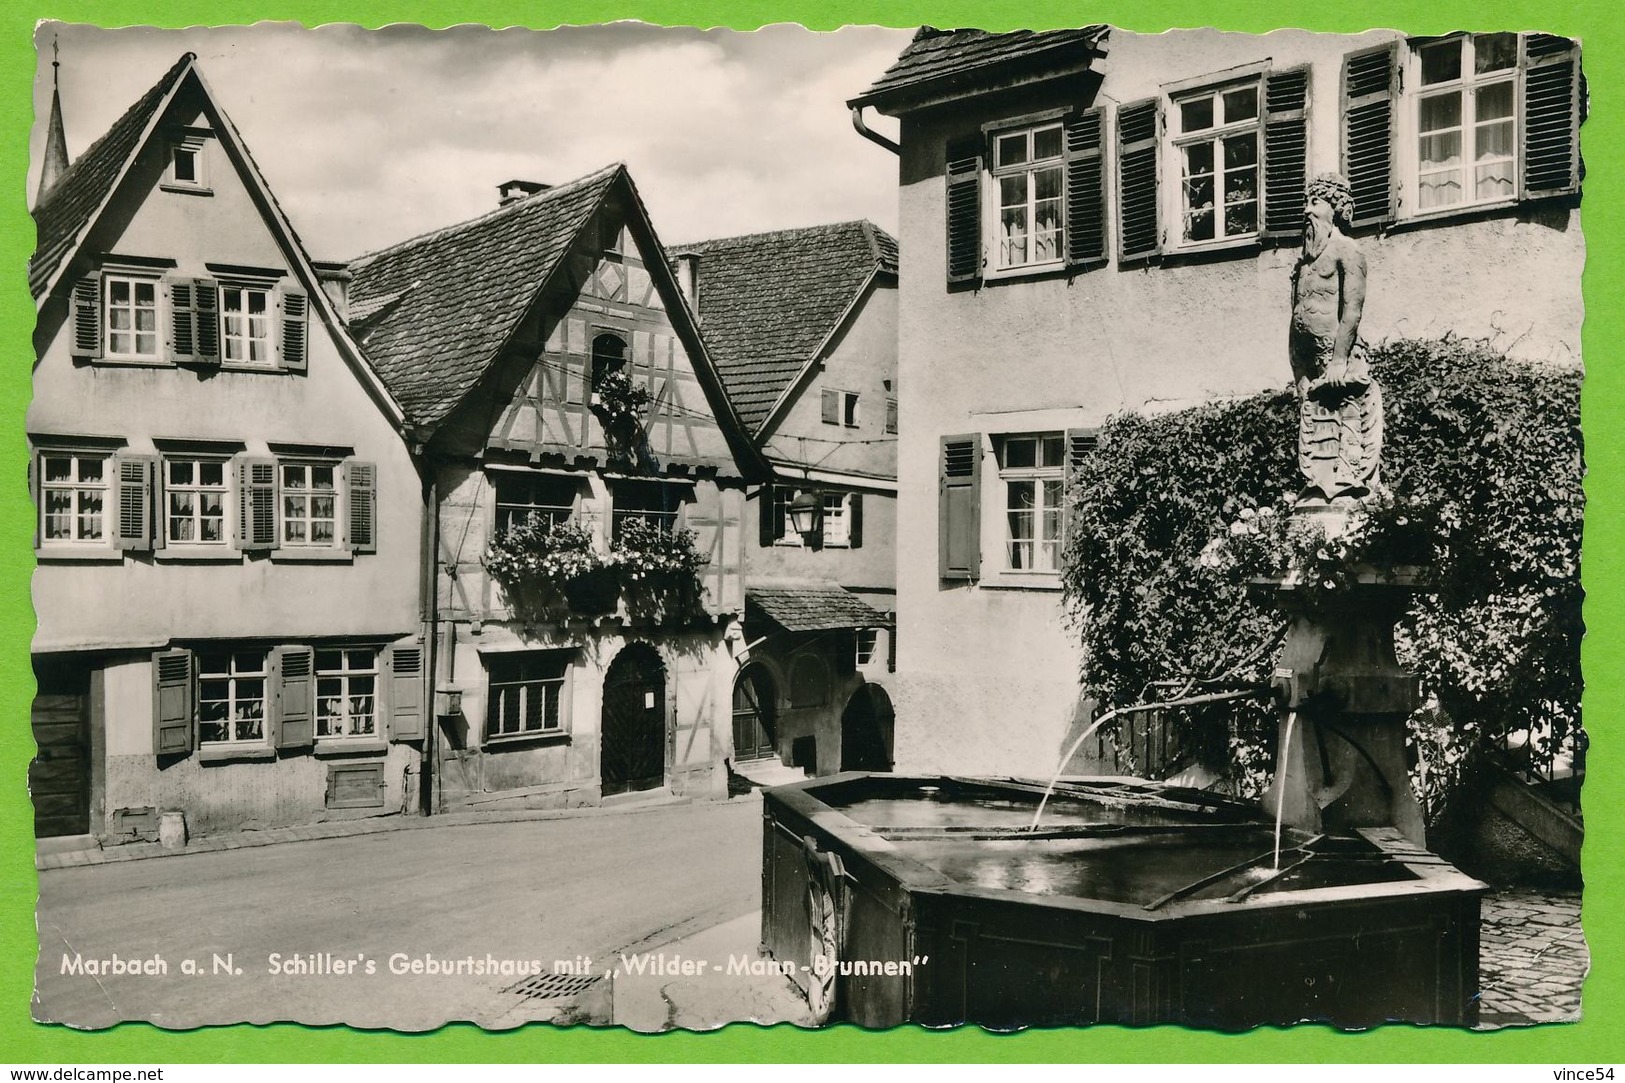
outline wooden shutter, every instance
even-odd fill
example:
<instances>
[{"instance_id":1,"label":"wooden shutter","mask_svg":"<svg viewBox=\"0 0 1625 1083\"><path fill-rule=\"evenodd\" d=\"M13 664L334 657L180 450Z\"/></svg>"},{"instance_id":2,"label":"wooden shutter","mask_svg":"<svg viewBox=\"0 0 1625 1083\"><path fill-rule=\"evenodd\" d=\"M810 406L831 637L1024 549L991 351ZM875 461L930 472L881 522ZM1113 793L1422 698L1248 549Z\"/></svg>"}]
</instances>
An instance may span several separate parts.
<instances>
[{"instance_id":1,"label":"wooden shutter","mask_svg":"<svg viewBox=\"0 0 1625 1083\"><path fill-rule=\"evenodd\" d=\"M775 513L776 489L772 484L764 484L760 487L758 496L759 506L759 546L765 548L773 545L778 540L778 526Z\"/></svg>"},{"instance_id":2,"label":"wooden shutter","mask_svg":"<svg viewBox=\"0 0 1625 1083\"><path fill-rule=\"evenodd\" d=\"M1307 173L1309 67L1304 66L1266 74L1264 81L1263 183L1263 236L1275 238L1301 237Z\"/></svg>"},{"instance_id":3,"label":"wooden shutter","mask_svg":"<svg viewBox=\"0 0 1625 1083\"><path fill-rule=\"evenodd\" d=\"M194 284L191 279L182 279L169 282L170 316L168 341L170 360L179 363L193 362L196 358Z\"/></svg>"},{"instance_id":4,"label":"wooden shutter","mask_svg":"<svg viewBox=\"0 0 1625 1083\"><path fill-rule=\"evenodd\" d=\"M1524 72L1522 111L1523 123L1523 197L1529 198L1577 192L1580 184L1579 126L1582 119L1581 80L1578 44L1567 38L1545 34L1529 34L1523 38L1521 59Z\"/></svg>"},{"instance_id":5,"label":"wooden shutter","mask_svg":"<svg viewBox=\"0 0 1625 1083\"><path fill-rule=\"evenodd\" d=\"M307 748L314 744L314 650L305 646L286 646L275 649L276 696L275 701L275 746L281 749Z\"/></svg>"},{"instance_id":6,"label":"wooden shutter","mask_svg":"<svg viewBox=\"0 0 1625 1083\"><path fill-rule=\"evenodd\" d=\"M403 741L421 740L425 735L424 649L420 644L397 646L385 652L389 683L390 725L389 735L392 740Z\"/></svg>"},{"instance_id":7,"label":"wooden shutter","mask_svg":"<svg viewBox=\"0 0 1625 1083\"><path fill-rule=\"evenodd\" d=\"M1065 434L1065 442L1064 483L1066 498L1069 502L1077 473L1086 457L1092 452L1097 445L1096 429L1080 428L1067 430Z\"/></svg>"},{"instance_id":8,"label":"wooden shutter","mask_svg":"<svg viewBox=\"0 0 1625 1083\"><path fill-rule=\"evenodd\" d=\"M1069 117L1065 125L1066 194L1065 228L1066 258L1069 268L1079 268L1106 259L1104 146L1104 110L1097 107Z\"/></svg>"},{"instance_id":9,"label":"wooden shutter","mask_svg":"<svg viewBox=\"0 0 1625 1083\"><path fill-rule=\"evenodd\" d=\"M211 280L176 279L169 282L170 320L169 343L171 360L180 363L218 364L219 360L219 292L217 283Z\"/></svg>"},{"instance_id":10,"label":"wooden shutter","mask_svg":"<svg viewBox=\"0 0 1625 1083\"><path fill-rule=\"evenodd\" d=\"M1119 188L1118 192L1119 240L1120 259L1153 255L1160 250L1161 238L1158 203L1160 106L1158 99L1146 99L1119 107L1117 115Z\"/></svg>"},{"instance_id":11,"label":"wooden shutter","mask_svg":"<svg viewBox=\"0 0 1625 1083\"><path fill-rule=\"evenodd\" d=\"M841 420L841 410L840 395L838 391L831 389L822 389L821 394L821 417L823 422L829 424L839 424Z\"/></svg>"},{"instance_id":12,"label":"wooden shutter","mask_svg":"<svg viewBox=\"0 0 1625 1083\"><path fill-rule=\"evenodd\" d=\"M195 361L205 364L218 364L221 360L220 337L219 286L216 281L208 279L197 279L192 282L193 303L195 316L194 326L195 336Z\"/></svg>"},{"instance_id":13,"label":"wooden shutter","mask_svg":"<svg viewBox=\"0 0 1625 1083\"><path fill-rule=\"evenodd\" d=\"M983 257L982 248L981 194L984 141L980 135L951 141L947 146L946 179L946 240L947 282L952 283L976 282L981 278Z\"/></svg>"},{"instance_id":14,"label":"wooden shutter","mask_svg":"<svg viewBox=\"0 0 1625 1083\"><path fill-rule=\"evenodd\" d=\"M376 466L372 463L351 460L346 464L348 541L349 550L356 553L375 553L377 544L376 485Z\"/></svg>"},{"instance_id":15,"label":"wooden shutter","mask_svg":"<svg viewBox=\"0 0 1625 1083\"><path fill-rule=\"evenodd\" d=\"M98 271L84 276L75 283L72 294L73 342L73 357L99 359L103 356L101 276Z\"/></svg>"},{"instance_id":16,"label":"wooden shutter","mask_svg":"<svg viewBox=\"0 0 1625 1083\"><path fill-rule=\"evenodd\" d=\"M942 437L940 441L939 476L939 578L954 580L975 580L979 574L980 552L980 480L981 436L975 434Z\"/></svg>"},{"instance_id":17,"label":"wooden shutter","mask_svg":"<svg viewBox=\"0 0 1625 1083\"><path fill-rule=\"evenodd\" d=\"M124 550L151 550L153 543L153 485L156 474L157 458L151 455L121 454L112 459L116 490L115 513L116 520L112 538L114 548Z\"/></svg>"},{"instance_id":18,"label":"wooden shutter","mask_svg":"<svg viewBox=\"0 0 1625 1083\"><path fill-rule=\"evenodd\" d=\"M238 547L245 551L268 550L276 547L278 537L277 528L277 465L275 459L246 457L238 460Z\"/></svg>"},{"instance_id":19,"label":"wooden shutter","mask_svg":"<svg viewBox=\"0 0 1625 1083\"><path fill-rule=\"evenodd\" d=\"M1398 94L1398 42L1394 42L1346 55L1342 75L1342 129L1341 152L1342 172L1350 183L1355 206L1352 222L1355 226L1393 222L1396 212L1394 173L1396 129L1394 112Z\"/></svg>"},{"instance_id":20,"label":"wooden shutter","mask_svg":"<svg viewBox=\"0 0 1625 1083\"><path fill-rule=\"evenodd\" d=\"M889 397L886 402L885 425L884 431L888 434L897 434L899 430L899 422L898 399Z\"/></svg>"},{"instance_id":21,"label":"wooden shutter","mask_svg":"<svg viewBox=\"0 0 1625 1083\"><path fill-rule=\"evenodd\" d=\"M307 327L308 299L304 292L290 287L281 290L281 367L290 372L304 372L307 368Z\"/></svg>"},{"instance_id":22,"label":"wooden shutter","mask_svg":"<svg viewBox=\"0 0 1625 1083\"><path fill-rule=\"evenodd\" d=\"M155 652L152 656L154 679L154 754L161 756L189 754L194 748L194 663L190 650L166 650Z\"/></svg>"},{"instance_id":23,"label":"wooden shutter","mask_svg":"<svg viewBox=\"0 0 1625 1083\"><path fill-rule=\"evenodd\" d=\"M848 548L857 549L862 547L863 494L858 492L849 493L848 504Z\"/></svg>"}]
</instances>

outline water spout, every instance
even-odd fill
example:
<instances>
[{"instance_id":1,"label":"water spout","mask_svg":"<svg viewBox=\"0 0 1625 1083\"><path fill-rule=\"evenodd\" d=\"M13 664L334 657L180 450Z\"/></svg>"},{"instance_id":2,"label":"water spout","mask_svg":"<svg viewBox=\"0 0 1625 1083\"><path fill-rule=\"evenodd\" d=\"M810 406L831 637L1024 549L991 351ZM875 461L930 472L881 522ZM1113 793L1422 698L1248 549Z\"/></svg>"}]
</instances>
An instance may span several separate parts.
<instances>
[{"instance_id":1,"label":"water spout","mask_svg":"<svg viewBox=\"0 0 1625 1083\"><path fill-rule=\"evenodd\" d=\"M1277 806L1274 833L1274 869L1279 870L1284 807L1286 792L1285 778L1289 761L1291 744L1296 718L1296 711L1289 711L1281 753L1282 764L1276 770Z\"/></svg>"},{"instance_id":2,"label":"water spout","mask_svg":"<svg viewBox=\"0 0 1625 1083\"><path fill-rule=\"evenodd\" d=\"M1029 831L1037 831L1047 803L1067 765L1086 739L1106 723L1123 714L1140 713L1174 707L1226 701L1268 694L1268 689L1255 688L1221 693L1210 693L1173 699L1166 701L1126 706L1109 710L1084 729L1062 756L1053 775L1049 781L1028 827Z\"/></svg>"}]
</instances>

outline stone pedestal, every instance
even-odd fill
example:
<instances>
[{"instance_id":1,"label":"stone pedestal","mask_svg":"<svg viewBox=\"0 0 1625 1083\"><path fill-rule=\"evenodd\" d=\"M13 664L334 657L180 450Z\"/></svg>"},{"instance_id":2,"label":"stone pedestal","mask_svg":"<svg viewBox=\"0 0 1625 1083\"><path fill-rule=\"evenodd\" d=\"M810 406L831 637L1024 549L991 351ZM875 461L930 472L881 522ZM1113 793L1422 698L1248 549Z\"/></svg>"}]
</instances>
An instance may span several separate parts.
<instances>
[{"instance_id":1,"label":"stone pedestal","mask_svg":"<svg viewBox=\"0 0 1625 1083\"><path fill-rule=\"evenodd\" d=\"M1400 666L1395 656L1394 627L1417 587L1414 569L1372 569L1364 570L1351 590L1334 594L1309 591L1294 580L1260 583L1290 617L1289 629L1271 680L1280 713L1277 771L1264 803L1267 812L1279 810L1285 824L1310 832L1350 833L1361 827L1395 827L1417 846L1425 846L1423 816L1408 779L1405 720L1420 703L1418 679Z\"/></svg>"}]
</instances>

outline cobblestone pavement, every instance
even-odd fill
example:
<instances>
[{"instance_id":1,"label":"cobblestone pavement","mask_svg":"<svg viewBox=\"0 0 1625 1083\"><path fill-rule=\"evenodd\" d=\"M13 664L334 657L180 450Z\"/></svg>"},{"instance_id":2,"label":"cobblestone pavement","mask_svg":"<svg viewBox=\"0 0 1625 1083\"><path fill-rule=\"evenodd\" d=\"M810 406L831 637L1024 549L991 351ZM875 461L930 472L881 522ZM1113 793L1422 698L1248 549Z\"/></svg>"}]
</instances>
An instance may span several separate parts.
<instances>
[{"instance_id":1,"label":"cobblestone pavement","mask_svg":"<svg viewBox=\"0 0 1625 1083\"><path fill-rule=\"evenodd\" d=\"M1581 1012L1581 988L1590 960L1580 921L1580 894L1576 892L1543 892L1528 890L1506 890L1485 896L1482 906L1480 977L1482 993L1480 1028L1576 1021Z\"/></svg>"}]
</instances>

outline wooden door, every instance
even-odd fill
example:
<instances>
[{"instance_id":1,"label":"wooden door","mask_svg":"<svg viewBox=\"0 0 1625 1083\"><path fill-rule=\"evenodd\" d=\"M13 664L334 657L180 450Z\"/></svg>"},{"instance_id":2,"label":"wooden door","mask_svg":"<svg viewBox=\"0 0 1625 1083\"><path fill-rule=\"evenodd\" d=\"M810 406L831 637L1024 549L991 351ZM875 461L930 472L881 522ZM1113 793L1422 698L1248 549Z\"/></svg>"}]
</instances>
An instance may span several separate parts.
<instances>
[{"instance_id":1,"label":"wooden door","mask_svg":"<svg viewBox=\"0 0 1625 1083\"><path fill-rule=\"evenodd\" d=\"M733 734L735 763L769 758L776 754L774 742L774 724L776 713L776 690L770 675L759 666L743 669L736 682L733 695Z\"/></svg>"},{"instance_id":2,"label":"wooden door","mask_svg":"<svg viewBox=\"0 0 1625 1083\"><path fill-rule=\"evenodd\" d=\"M33 803L36 838L86 834L89 830L90 784L90 716L89 673L82 667L41 665L36 671L38 689L32 705L31 724L38 751L28 770L29 788Z\"/></svg>"},{"instance_id":3,"label":"wooden door","mask_svg":"<svg viewBox=\"0 0 1625 1083\"><path fill-rule=\"evenodd\" d=\"M659 787L665 781L667 732L664 667L654 649L644 644L635 644L624 649L611 664L605 678L600 746L602 794L607 795Z\"/></svg>"}]
</instances>

